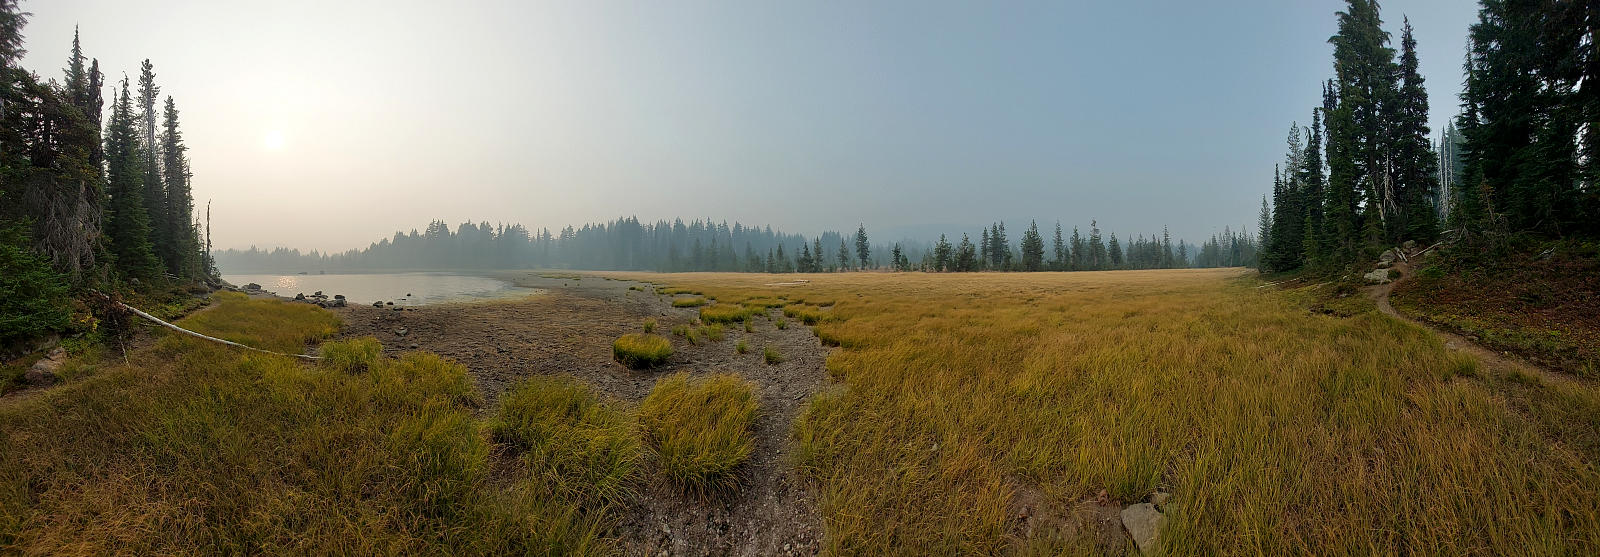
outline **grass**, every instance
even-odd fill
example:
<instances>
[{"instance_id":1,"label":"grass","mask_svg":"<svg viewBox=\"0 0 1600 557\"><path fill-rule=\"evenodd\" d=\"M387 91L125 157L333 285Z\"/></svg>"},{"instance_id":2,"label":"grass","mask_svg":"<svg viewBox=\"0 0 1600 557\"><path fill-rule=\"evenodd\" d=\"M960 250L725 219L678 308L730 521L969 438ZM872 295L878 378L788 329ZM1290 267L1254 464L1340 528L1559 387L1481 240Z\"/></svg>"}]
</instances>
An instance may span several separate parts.
<instances>
[{"instance_id":1,"label":"grass","mask_svg":"<svg viewBox=\"0 0 1600 557\"><path fill-rule=\"evenodd\" d=\"M586 385L568 376L530 378L513 387L504 395L498 415L490 422L489 429L494 439L520 455L530 474L553 487L557 496L581 504L587 510L619 504L632 494L632 483L637 475L641 446L630 415L614 403L604 402Z\"/></svg>"},{"instance_id":2,"label":"grass","mask_svg":"<svg viewBox=\"0 0 1600 557\"><path fill-rule=\"evenodd\" d=\"M802 304L788 305L783 309L783 314L788 317L795 319L806 325L815 325L826 319L828 315L818 306L814 306Z\"/></svg>"},{"instance_id":3,"label":"grass","mask_svg":"<svg viewBox=\"0 0 1600 557\"><path fill-rule=\"evenodd\" d=\"M719 324L712 323L699 328L699 333L712 342L719 342L725 339L725 330L723 326Z\"/></svg>"},{"instance_id":4,"label":"grass","mask_svg":"<svg viewBox=\"0 0 1600 557\"><path fill-rule=\"evenodd\" d=\"M714 304L701 307L699 311L700 319L708 323L724 323L745 322L753 315L761 311L744 305L728 304Z\"/></svg>"},{"instance_id":5,"label":"grass","mask_svg":"<svg viewBox=\"0 0 1600 557\"><path fill-rule=\"evenodd\" d=\"M735 349L736 353L741 354L745 354L749 352L749 347L747 341L741 338L735 345Z\"/></svg>"},{"instance_id":6,"label":"grass","mask_svg":"<svg viewBox=\"0 0 1600 557\"><path fill-rule=\"evenodd\" d=\"M630 333L619 337L613 344L613 356L619 362L630 368L641 369L655 367L666 362L673 352L670 342L665 338L657 335L649 334Z\"/></svg>"},{"instance_id":7,"label":"grass","mask_svg":"<svg viewBox=\"0 0 1600 557\"><path fill-rule=\"evenodd\" d=\"M830 309L796 304L784 309L794 320L813 315L819 336L843 346L827 359L828 374L845 384L812 397L794 426L796 465L817 484L826 531L823 551L833 554L970 554L1075 552L1093 546L1094 523L1029 532L1018 529L1014 506L1029 493L1066 514L1104 489L1116 501L1137 502L1157 490L1172 492L1163 539L1167 555L1350 554L1597 554L1600 542L1600 391L1591 385L1488 374L1422 329L1379 315L1358 298L1344 297L1333 312L1311 311L1318 295L1265 289L1229 270L949 275L846 273L807 285L806 299L837 301ZM766 275L705 274L689 276L646 275L650 281L679 283L729 304L772 297L779 290Z\"/></svg>"},{"instance_id":8,"label":"grass","mask_svg":"<svg viewBox=\"0 0 1600 557\"><path fill-rule=\"evenodd\" d=\"M774 321L774 325L777 329L782 330L786 330L788 327L788 321L781 316Z\"/></svg>"},{"instance_id":9,"label":"grass","mask_svg":"<svg viewBox=\"0 0 1600 557\"><path fill-rule=\"evenodd\" d=\"M707 304L706 298L699 296L690 296L688 297L677 297L672 300L672 307L678 308L697 307Z\"/></svg>"},{"instance_id":10,"label":"grass","mask_svg":"<svg viewBox=\"0 0 1600 557\"><path fill-rule=\"evenodd\" d=\"M642 325L643 331L645 333L653 333L657 325L657 321L653 318L649 318L644 321Z\"/></svg>"},{"instance_id":11,"label":"grass","mask_svg":"<svg viewBox=\"0 0 1600 557\"><path fill-rule=\"evenodd\" d=\"M462 366L420 351L389 359L378 355L369 339L326 344L323 353L337 356L319 365L279 356L244 351L178 335L163 335L152 345L129 352L130 364L108 363L98 372L26 399L1 402L0 406L0 553L37 554L524 554L594 554L608 550L604 522L582 502L563 497L561 486L544 475L533 475L503 487L487 481L490 443L473 411L481 402ZM298 352L337 329L334 314L311 306L222 294L216 307L179 321L185 327L276 351Z\"/></svg>"},{"instance_id":12,"label":"grass","mask_svg":"<svg viewBox=\"0 0 1600 557\"><path fill-rule=\"evenodd\" d=\"M732 374L719 374L696 378L680 373L660 379L639 407L639 419L649 445L656 451L663 472L685 491L704 496L736 489L738 481L736 471L754 449L753 427L757 410L755 388L751 383Z\"/></svg>"},{"instance_id":13,"label":"grass","mask_svg":"<svg viewBox=\"0 0 1600 557\"><path fill-rule=\"evenodd\" d=\"M770 345L766 345L763 349L763 357L765 362L769 365L775 365L784 361L785 359L778 350Z\"/></svg>"}]
</instances>

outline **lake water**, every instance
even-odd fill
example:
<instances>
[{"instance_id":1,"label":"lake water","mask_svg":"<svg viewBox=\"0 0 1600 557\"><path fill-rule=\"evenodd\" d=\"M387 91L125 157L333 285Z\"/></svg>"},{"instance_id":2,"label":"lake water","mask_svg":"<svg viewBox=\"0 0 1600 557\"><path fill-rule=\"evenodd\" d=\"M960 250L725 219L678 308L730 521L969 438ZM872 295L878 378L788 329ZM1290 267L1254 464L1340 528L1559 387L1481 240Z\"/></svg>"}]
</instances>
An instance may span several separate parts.
<instances>
[{"instance_id":1,"label":"lake water","mask_svg":"<svg viewBox=\"0 0 1600 557\"><path fill-rule=\"evenodd\" d=\"M370 304L381 301L410 306L441 303L517 297L538 293L539 289L520 287L499 279L474 275L436 272L415 272L409 273L331 274L245 274L223 275L224 279L240 288L249 283L258 283L265 290L290 298L301 292L309 296L320 290L330 298L338 294L344 294L351 304Z\"/></svg>"}]
</instances>

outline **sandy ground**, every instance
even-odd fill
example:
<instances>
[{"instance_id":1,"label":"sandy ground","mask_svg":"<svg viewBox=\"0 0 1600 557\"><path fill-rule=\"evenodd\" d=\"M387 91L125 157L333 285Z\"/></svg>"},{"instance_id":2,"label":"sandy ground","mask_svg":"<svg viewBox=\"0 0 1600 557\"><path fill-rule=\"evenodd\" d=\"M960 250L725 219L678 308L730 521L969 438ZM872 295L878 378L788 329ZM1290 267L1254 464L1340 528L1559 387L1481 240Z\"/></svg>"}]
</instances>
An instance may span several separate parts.
<instances>
[{"instance_id":1,"label":"sandy ground","mask_svg":"<svg viewBox=\"0 0 1600 557\"><path fill-rule=\"evenodd\" d=\"M710 501L684 495L654 472L632 507L623 511L615 533L624 554L635 555L816 555L823 529L813 494L797 477L789 456L792 445L789 429L804 400L827 384L824 362L827 352L808 328L795 323L783 331L757 317L753 334L736 325L726 326L726 339L695 346L669 333L673 326L697 320L698 308L671 308L669 297L656 295L650 284L590 277L579 279L541 276L538 272L507 272L497 275L519 285L542 289L544 293L521 299L423 306L398 310L365 306L333 309L346 321L341 336L376 336L390 355L417 348L440 354L466 365L492 410L501 394L516 381L527 376L565 373L580 378L610 396L633 403L643 400L659 377L682 371L696 374L731 371L760 386L760 412L756 426L757 449L741 472L742 486L739 492ZM611 342L623 333L638 332L646 318L657 319L657 333L671 337L675 352L667 365L650 371L632 371L612 361ZM767 344L776 347L787 359L778 365L766 365L761 350ZM740 338L747 340L751 352L738 355L733 348ZM630 286L644 286L644 291L629 290Z\"/></svg>"}]
</instances>

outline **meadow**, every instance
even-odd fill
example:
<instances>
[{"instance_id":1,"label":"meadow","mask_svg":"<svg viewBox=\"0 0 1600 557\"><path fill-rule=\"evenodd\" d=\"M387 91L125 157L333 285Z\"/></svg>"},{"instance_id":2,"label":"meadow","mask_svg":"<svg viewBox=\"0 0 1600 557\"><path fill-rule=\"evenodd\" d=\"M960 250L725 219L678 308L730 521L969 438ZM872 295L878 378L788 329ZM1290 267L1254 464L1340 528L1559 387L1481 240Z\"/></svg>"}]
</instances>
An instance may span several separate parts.
<instances>
[{"instance_id":1,"label":"meadow","mask_svg":"<svg viewBox=\"0 0 1600 557\"><path fill-rule=\"evenodd\" d=\"M835 348L824 364L833 383L809 398L786 439L790 464L819 495L827 555L1093 554L1127 547L1108 544L1103 511L1170 492L1162 541L1167 555L1354 554L1596 554L1600 549L1600 392L1590 383L1485 369L1424 330L1379 314L1356 290L1336 285L1279 290L1237 269L1084 273L929 274L851 273L804 276L810 283L753 274L605 275L641 279L696 293L707 302L692 309L708 320L758 319L756 308L783 308L766 318L772 327L812 327L820 343ZM529 377L487 407L464 366L422 351L386 357L373 339L328 340L341 325L335 315L315 307L225 294L179 323L206 333L277 351L317 350L326 359L311 363L165 335L121 358L108 356L56 388L0 402L0 552L43 554L155 553L604 554L617 550L613 527L648 480L670 481L691 499L735 489L760 408L749 384L727 376L662 375L639 403L611 400L575 378ZM760 351L767 364L785 358L770 347L743 345L727 351ZM709 337L723 324L707 323L674 335Z\"/></svg>"},{"instance_id":2,"label":"meadow","mask_svg":"<svg viewBox=\"0 0 1600 557\"><path fill-rule=\"evenodd\" d=\"M812 325L823 343L840 347L826 361L837 386L813 397L793 428L794 463L821 491L828 554L1071 554L1100 552L1093 517L1095 505L1138 502L1158 491L1171 492L1163 541L1167 555L1388 554L1597 554L1600 545L1600 392L1593 385L1490 372L1420 328L1380 315L1360 298L1337 299L1329 287L1280 291L1232 269L1087 273L806 275L807 285L750 274L613 274L692 290L719 304L784 305L786 315ZM1059 510L1057 523L1028 527L1022 503Z\"/></svg>"}]
</instances>

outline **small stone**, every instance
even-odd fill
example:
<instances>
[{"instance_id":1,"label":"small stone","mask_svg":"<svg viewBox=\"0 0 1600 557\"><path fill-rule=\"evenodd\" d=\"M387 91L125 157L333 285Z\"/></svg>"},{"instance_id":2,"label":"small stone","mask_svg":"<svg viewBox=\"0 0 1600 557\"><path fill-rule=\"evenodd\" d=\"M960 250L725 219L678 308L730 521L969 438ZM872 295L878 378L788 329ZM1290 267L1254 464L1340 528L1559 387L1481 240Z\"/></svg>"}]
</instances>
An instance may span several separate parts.
<instances>
[{"instance_id":1,"label":"small stone","mask_svg":"<svg viewBox=\"0 0 1600 557\"><path fill-rule=\"evenodd\" d=\"M388 301L390 302L386 302L386 305L394 305L394 302L392 301Z\"/></svg>"},{"instance_id":2,"label":"small stone","mask_svg":"<svg viewBox=\"0 0 1600 557\"><path fill-rule=\"evenodd\" d=\"M1151 503L1141 503L1124 508L1121 512L1121 518L1125 529L1134 540L1142 554L1151 554L1159 551L1161 531L1164 527L1166 519Z\"/></svg>"},{"instance_id":3,"label":"small stone","mask_svg":"<svg viewBox=\"0 0 1600 557\"><path fill-rule=\"evenodd\" d=\"M377 301L373 303L373 307L380 308L384 307L384 302L380 301Z\"/></svg>"},{"instance_id":4,"label":"small stone","mask_svg":"<svg viewBox=\"0 0 1600 557\"><path fill-rule=\"evenodd\" d=\"M420 348L420 345L416 343L409 344L409 348L414 350Z\"/></svg>"},{"instance_id":5,"label":"small stone","mask_svg":"<svg viewBox=\"0 0 1600 557\"><path fill-rule=\"evenodd\" d=\"M298 301L302 301L306 299L306 295L303 293L297 293L295 297L294 296L294 300Z\"/></svg>"}]
</instances>

